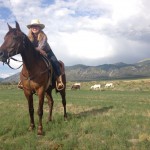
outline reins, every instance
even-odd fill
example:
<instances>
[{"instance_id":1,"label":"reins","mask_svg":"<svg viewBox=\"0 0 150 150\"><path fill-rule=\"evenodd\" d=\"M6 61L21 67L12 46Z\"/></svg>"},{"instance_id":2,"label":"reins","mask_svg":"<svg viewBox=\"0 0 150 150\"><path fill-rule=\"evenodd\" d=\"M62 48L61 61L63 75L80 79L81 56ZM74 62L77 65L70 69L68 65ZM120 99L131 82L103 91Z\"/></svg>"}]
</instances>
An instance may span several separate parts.
<instances>
[{"instance_id":1,"label":"reins","mask_svg":"<svg viewBox=\"0 0 150 150\"><path fill-rule=\"evenodd\" d=\"M3 63L3 65L6 64L12 69L15 69L16 70L22 67L23 63L18 67L17 68L13 68L10 64L10 59L14 60L14 61L23 62L12 57L10 57L10 58L9 57L5 63Z\"/></svg>"}]
</instances>

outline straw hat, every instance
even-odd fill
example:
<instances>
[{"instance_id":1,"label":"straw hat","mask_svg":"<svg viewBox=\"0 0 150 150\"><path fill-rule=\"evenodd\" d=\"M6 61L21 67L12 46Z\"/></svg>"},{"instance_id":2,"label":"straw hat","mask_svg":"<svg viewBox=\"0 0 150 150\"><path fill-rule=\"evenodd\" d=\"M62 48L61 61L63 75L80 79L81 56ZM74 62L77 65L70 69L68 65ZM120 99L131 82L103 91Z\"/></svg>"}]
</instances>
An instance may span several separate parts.
<instances>
[{"instance_id":1,"label":"straw hat","mask_svg":"<svg viewBox=\"0 0 150 150\"><path fill-rule=\"evenodd\" d=\"M31 26L35 25L36 26L42 27L40 28L43 29L45 28L45 25L40 23L39 19L33 19L31 22L31 24L27 25L27 29L28 27L30 30Z\"/></svg>"}]
</instances>

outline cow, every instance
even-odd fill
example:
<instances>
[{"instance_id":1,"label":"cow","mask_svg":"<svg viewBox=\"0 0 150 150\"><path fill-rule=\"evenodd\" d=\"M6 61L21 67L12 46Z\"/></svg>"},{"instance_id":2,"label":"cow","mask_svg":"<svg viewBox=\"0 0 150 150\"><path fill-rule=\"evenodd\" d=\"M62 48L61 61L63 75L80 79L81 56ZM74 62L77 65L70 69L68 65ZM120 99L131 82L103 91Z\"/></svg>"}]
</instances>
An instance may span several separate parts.
<instances>
[{"instance_id":1,"label":"cow","mask_svg":"<svg viewBox=\"0 0 150 150\"><path fill-rule=\"evenodd\" d=\"M113 88L114 87L113 83L106 83L105 88Z\"/></svg>"},{"instance_id":2,"label":"cow","mask_svg":"<svg viewBox=\"0 0 150 150\"><path fill-rule=\"evenodd\" d=\"M81 86L81 83L74 83L74 85L78 85Z\"/></svg>"},{"instance_id":3,"label":"cow","mask_svg":"<svg viewBox=\"0 0 150 150\"><path fill-rule=\"evenodd\" d=\"M79 89L80 91L81 83L76 83L72 85L71 90L75 90Z\"/></svg>"},{"instance_id":4,"label":"cow","mask_svg":"<svg viewBox=\"0 0 150 150\"><path fill-rule=\"evenodd\" d=\"M90 90L100 90L101 89L101 85L100 84L96 84L92 86L91 85Z\"/></svg>"}]
</instances>

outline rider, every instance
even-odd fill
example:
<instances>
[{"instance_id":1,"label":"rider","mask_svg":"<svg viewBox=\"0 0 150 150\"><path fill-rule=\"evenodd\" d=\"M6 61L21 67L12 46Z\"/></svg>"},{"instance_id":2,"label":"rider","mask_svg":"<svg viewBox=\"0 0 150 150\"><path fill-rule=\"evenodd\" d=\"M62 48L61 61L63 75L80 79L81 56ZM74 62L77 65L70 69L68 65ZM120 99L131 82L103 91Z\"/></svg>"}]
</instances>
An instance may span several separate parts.
<instances>
[{"instance_id":1,"label":"rider","mask_svg":"<svg viewBox=\"0 0 150 150\"><path fill-rule=\"evenodd\" d=\"M27 25L27 27L29 30L28 37L33 44L36 50L40 52L41 54L45 56L49 59L51 63L53 68L56 75L56 86L57 90L62 90L64 87L64 83L63 85L62 78L60 68L59 62L58 61L52 50L47 41L47 37L45 33L44 33L42 29L46 28L45 27L45 25L40 23L41 22L37 19L35 19L31 21L31 24Z\"/></svg>"}]
</instances>

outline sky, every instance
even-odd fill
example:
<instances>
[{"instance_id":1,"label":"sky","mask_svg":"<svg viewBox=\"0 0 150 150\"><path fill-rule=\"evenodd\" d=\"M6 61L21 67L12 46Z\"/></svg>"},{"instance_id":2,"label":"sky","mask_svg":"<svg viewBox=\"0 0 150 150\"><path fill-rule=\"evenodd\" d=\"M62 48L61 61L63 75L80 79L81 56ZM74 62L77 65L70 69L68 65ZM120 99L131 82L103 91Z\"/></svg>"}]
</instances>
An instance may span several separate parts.
<instances>
[{"instance_id":1,"label":"sky","mask_svg":"<svg viewBox=\"0 0 150 150\"><path fill-rule=\"evenodd\" d=\"M28 1L26 0L0 0L0 46L3 42L3 39L8 30L7 22L13 27L15 27L15 20L19 23L22 31L26 34L28 34L28 30L26 25L30 24L32 19L39 19L41 23L45 25L44 31L48 37L48 41L53 51L58 59L63 61L66 66L70 66L80 64L91 66L95 66L105 64L111 64L120 62L129 63L135 63L144 59L150 58L150 0L37 0L39 1L33 0ZM4 65L0 61L0 77L6 77L16 73L20 71L20 69L10 69L8 66ZM11 66L16 68L22 64L11 60ZM16 58L21 59L19 54Z\"/></svg>"}]
</instances>

